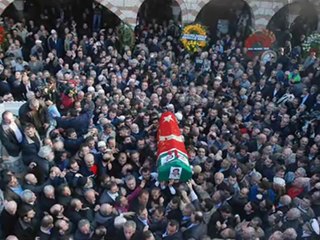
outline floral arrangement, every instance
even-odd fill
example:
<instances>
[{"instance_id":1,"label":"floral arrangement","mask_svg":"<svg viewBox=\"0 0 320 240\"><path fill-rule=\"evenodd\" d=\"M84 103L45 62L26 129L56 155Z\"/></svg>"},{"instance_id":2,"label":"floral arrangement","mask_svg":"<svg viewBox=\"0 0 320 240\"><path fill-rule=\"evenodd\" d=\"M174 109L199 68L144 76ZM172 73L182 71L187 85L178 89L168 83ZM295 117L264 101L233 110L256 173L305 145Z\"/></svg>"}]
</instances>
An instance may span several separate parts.
<instances>
[{"instance_id":1,"label":"floral arrangement","mask_svg":"<svg viewBox=\"0 0 320 240\"><path fill-rule=\"evenodd\" d=\"M118 31L118 36L121 46L124 49L127 45L130 49L131 48L134 46L135 42L135 35L133 31L129 25L123 23L119 26Z\"/></svg>"},{"instance_id":2,"label":"floral arrangement","mask_svg":"<svg viewBox=\"0 0 320 240\"><path fill-rule=\"evenodd\" d=\"M255 56L257 52L259 54L264 51L269 50L275 42L276 40L274 33L266 29L263 29L252 34L247 38L245 42L245 46L248 50L248 55L251 57Z\"/></svg>"},{"instance_id":3,"label":"floral arrangement","mask_svg":"<svg viewBox=\"0 0 320 240\"><path fill-rule=\"evenodd\" d=\"M303 50L305 54L307 54L311 52L316 52L318 55L320 52L320 35L319 33L315 33L313 34L312 34L306 39L302 45Z\"/></svg>"},{"instance_id":4,"label":"floral arrangement","mask_svg":"<svg viewBox=\"0 0 320 240\"><path fill-rule=\"evenodd\" d=\"M6 32L3 26L0 26L0 45L1 45L5 42L6 36Z\"/></svg>"},{"instance_id":5,"label":"floral arrangement","mask_svg":"<svg viewBox=\"0 0 320 240\"><path fill-rule=\"evenodd\" d=\"M202 25L198 24L187 25L183 30L182 33L181 41L185 49L190 52L193 53L200 51L202 48L206 47L207 43L207 34L206 30Z\"/></svg>"}]
</instances>

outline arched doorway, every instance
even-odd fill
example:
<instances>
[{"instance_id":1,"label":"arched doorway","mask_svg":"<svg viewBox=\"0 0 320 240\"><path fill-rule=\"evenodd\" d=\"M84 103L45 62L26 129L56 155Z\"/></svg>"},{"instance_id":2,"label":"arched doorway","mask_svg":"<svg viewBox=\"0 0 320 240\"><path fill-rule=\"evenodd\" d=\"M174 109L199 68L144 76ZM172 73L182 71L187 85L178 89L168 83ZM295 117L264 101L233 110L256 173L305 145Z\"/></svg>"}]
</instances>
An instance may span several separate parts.
<instances>
[{"instance_id":1,"label":"arched doorway","mask_svg":"<svg viewBox=\"0 0 320 240\"><path fill-rule=\"evenodd\" d=\"M234 37L238 31L241 38L245 39L244 38L250 34L252 25L252 18L251 9L249 5L243 0L222 0L224 1L216 0L212 0L204 6L196 17L196 21L208 27L212 37L214 38L218 38L226 34L230 34Z\"/></svg>"},{"instance_id":2,"label":"arched doorway","mask_svg":"<svg viewBox=\"0 0 320 240\"><path fill-rule=\"evenodd\" d=\"M293 46L299 45L299 40L302 34L307 35L311 34L313 31L317 30L318 22L318 14L316 9L314 5L306 0L302 2L295 2L287 5L280 9L271 19L266 28L274 32L277 38L277 42L278 46L283 46L286 40L291 40Z\"/></svg>"},{"instance_id":3,"label":"arched doorway","mask_svg":"<svg viewBox=\"0 0 320 240\"><path fill-rule=\"evenodd\" d=\"M178 2L174 0L145 0L139 9L138 14L137 20L137 24L156 22L156 23L161 24L165 21L166 23L170 20L175 20L173 21L181 23L181 10L180 6Z\"/></svg>"},{"instance_id":4,"label":"arched doorway","mask_svg":"<svg viewBox=\"0 0 320 240\"><path fill-rule=\"evenodd\" d=\"M106 28L113 28L119 25L121 21L118 16L117 16L107 8L99 4L94 0L57 0L53 1L33 0L24 1L23 11L18 11L14 3L10 4L5 10L2 14L2 18L10 18L15 21L20 21L23 19L27 22L30 20L34 20L37 25L45 25L49 29L54 28L58 21L65 15L68 20L73 20L77 23L78 27L84 23L88 23L89 27L93 27L93 16L97 13L101 15L101 19L99 29ZM65 22L62 24L69 24L71 23Z\"/></svg>"}]
</instances>

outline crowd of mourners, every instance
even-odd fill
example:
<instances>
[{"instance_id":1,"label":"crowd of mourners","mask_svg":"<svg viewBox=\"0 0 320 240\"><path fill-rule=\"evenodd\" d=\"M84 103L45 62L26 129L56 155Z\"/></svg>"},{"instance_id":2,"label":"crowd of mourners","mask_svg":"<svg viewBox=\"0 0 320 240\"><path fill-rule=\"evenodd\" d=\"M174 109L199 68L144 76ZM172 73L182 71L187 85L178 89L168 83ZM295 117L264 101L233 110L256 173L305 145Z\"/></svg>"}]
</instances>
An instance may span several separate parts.
<instances>
[{"instance_id":1,"label":"crowd of mourners","mask_svg":"<svg viewBox=\"0 0 320 240\"><path fill-rule=\"evenodd\" d=\"M320 239L320 128L319 121L320 101L319 87L320 75L320 60L315 53L304 53L300 45L291 47L289 42L278 50L278 55L265 63L258 57L250 57L240 38L227 35L195 54L188 53L182 46L179 39L179 28L171 20L166 24L151 23L138 25L135 30L136 42L134 47L121 49L116 29L102 29L99 20L94 29L87 22L80 23L61 15L55 18L55 26L37 25L37 21L14 22L11 18L4 18L4 26L9 32L7 42L9 47L0 53L1 64L0 95L2 101L26 101L19 109L18 117L8 110L3 113L0 134L4 162L19 158L24 171L15 173L13 169L1 169L0 213L1 239L18 240L95 240L107 239L128 240L206 240L210 239L271 240ZM157 146L157 127L160 114L165 111L172 111L178 119L193 172L193 178L187 183L177 181L161 182L157 180L156 156Z\"/></svg>"}]
</instances>

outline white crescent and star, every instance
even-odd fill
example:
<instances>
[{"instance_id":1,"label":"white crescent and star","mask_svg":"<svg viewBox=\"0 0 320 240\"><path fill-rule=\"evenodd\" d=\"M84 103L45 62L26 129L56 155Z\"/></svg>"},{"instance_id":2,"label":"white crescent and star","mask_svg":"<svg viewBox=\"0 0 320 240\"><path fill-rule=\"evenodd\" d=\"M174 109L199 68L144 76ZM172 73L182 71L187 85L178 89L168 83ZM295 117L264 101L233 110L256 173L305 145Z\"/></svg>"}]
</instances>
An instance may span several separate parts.
<instances>
[{"instance_id":1,"label":"white crescent and star","mask_svg":"<svg viewBox=\"0 0 320 240\"><path fill-rule=\"evenodd\" d=\"M165 117L164 118L164 122L168 122L173 121L172 116L173 115L169 115Z\"/></svg>"}]
</instances>

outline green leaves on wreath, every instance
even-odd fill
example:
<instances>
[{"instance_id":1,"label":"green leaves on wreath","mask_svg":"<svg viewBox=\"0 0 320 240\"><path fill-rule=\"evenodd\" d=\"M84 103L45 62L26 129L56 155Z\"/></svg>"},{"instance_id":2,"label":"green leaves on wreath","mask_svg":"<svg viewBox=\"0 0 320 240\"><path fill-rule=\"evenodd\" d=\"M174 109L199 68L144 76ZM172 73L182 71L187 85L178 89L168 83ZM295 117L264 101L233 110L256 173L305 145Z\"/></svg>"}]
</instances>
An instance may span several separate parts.
<instances>
[{"instance_id":1,"label":"green leaves on wreath","mask_svg":"<svg viewBox=\"0 0 320 240\"><path fill-rule=\"evenodd\" d=\"M122 46L120 47L124 48L125 46L129 46L131 49L134 45L135 41L135 35L133 31L129 25L122 23L118 29L118 34L119 40Z\"/></svg>"}]
</instances>

